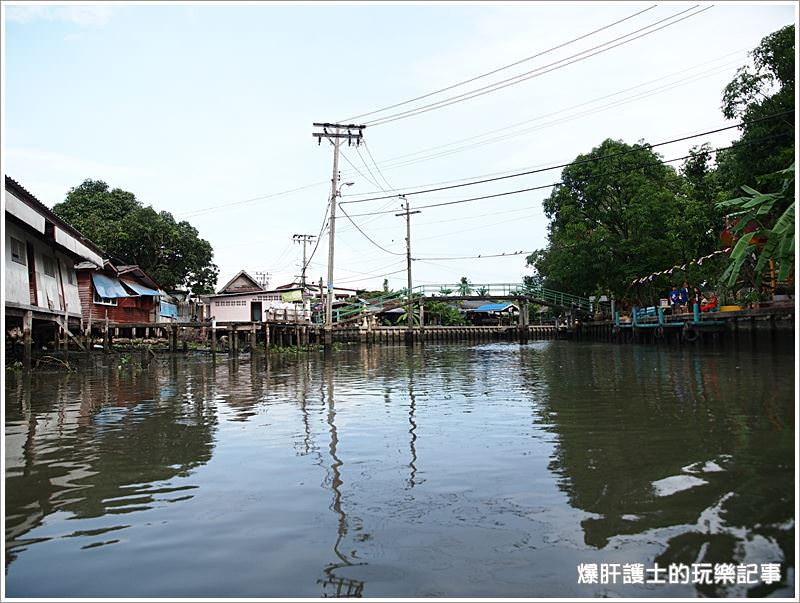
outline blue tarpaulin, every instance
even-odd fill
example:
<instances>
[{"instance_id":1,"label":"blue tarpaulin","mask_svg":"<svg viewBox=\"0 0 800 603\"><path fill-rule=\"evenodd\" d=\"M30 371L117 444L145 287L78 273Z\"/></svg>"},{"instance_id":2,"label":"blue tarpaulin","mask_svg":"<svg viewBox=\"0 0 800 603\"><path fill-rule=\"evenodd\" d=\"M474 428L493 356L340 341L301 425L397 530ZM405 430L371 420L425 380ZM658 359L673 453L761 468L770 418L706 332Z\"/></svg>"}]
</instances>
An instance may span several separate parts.
<instances>
[{"instance_id":1,"label":"blue tarpaulin","mask_svg":"<svg viewBox=\"0 0 800 603\"><path fill-rule=\"evenodd\" d=\"M118 279L110 277L97 273L92 273L92 277L95 288L99 296L105 298L112 298L133 297L122 285Z\"/></svg>"},{"instance_id":2,"label":"blue tarpaulin","mask_svg":"<svg viewBox=\"0 0 800 603\"><path fill-rule=\"evenodd\" d=\"M495 303L493 304L485 304L478 307L473 310L475 312L501 312L506 310L513 306L509 303Z\"/></svg>"},{"instance_id":3,"label":"blue tarpaulin","mask_svg":"<svg viewBox=\"0 0 800 603\"><path fill-rule=\"evenodd\" d=\"M174 318L178 319L178 309L177 305L162 301L160 303L160 316Z\"/></svg>"},{"instance_id":4,"label":"blue tarpaulin","mask_svg":"<svg viewBox=\"0 0 800 603\"><path fill-rule=\"evenodd\" d=\"M123 281L125 286L129 287L139 295L154 296L158 296L160 295L159 291L151 289L140 284L128 281Z\"/></svg>"}]
</instances>

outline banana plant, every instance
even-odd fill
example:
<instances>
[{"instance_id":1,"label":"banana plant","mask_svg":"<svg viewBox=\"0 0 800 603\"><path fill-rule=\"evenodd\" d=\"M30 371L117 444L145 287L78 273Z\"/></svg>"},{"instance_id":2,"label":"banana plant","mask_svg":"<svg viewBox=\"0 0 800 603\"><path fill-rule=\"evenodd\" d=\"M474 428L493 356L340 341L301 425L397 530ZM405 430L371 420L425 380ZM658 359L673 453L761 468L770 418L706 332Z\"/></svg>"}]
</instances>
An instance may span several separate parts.
<instances>
[{"instance_id":1,"label":"banana plant","mask_svg":"<svg viewBox=\"0 0 800 603\"><path fill-rule=\"evenodd\" d=\"M788 168L775 174L783 178L781 189L773 193L762 193L748 186L741 187L748 195L718 203L718 207L731 210L725 218L732 223L730 230L734 238L738 238L731 253L731 262L723 274L722 279L730 287L734 286L742 269L749 259L755 258L755 266L754 270L756 285L760 284L772 260L777 271L777 281L785 281L793 271L794 265L795 233L795 199L794 195L795 163Z\"/></svg>"}]
</instances>

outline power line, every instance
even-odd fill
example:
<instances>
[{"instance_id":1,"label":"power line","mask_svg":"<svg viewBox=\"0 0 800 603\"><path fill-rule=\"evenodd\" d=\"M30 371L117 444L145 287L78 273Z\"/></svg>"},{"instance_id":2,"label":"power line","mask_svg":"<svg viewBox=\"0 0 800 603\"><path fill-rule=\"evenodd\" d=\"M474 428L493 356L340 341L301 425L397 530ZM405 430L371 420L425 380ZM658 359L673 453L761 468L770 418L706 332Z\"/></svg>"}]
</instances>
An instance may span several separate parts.
<instances>
[{"instance_id":1,"label":"power line","mask_svg":"<svg viewBox=\"0 0 800 603\"><path fill-rule=\"evenodd\" d=\"M563 68L572 64L582 61L661 30L691 17L696 16L714 7L714 4L707 7L649 31L642 33L627 40L623 39L632 35L679 16L700 6L696 5L671 16L629 33L566 58L510 78L440 101L384 117L365 124L372 127L411 117L437 109L484 95ZM618 40L624 40L605 48L601 48Z\"/></svg>"},{"instance_id":2,"label":"power line","mask_svg":"<svg viewBox=\"0 0 800 603\"><path fill-rule=\"evenodd\" d=\"M387 192L380 185L376 180L371 179L362 173L358 167L346 156L344 152L340 150L340 154L355 171L366 181L382 191Z\"/></svg>"},{"instance_id":3,"label":"power line","mask_svg":"<svg viewBox=\"0 0 800 603\"><path fill-rule=\"evenodd\" d=\"M416 261L433 260L439 261L448 260L480 259L503 257L511 257L525 254L530 255L533 251L516 251L518 252L513 252L494 254L481 254L474 256L444 257L429 257L411 258Z\"/></svg>"},{"instance_id":4,"label":"power line","mask_svg":"<svg viewBox=\"0 0 800 603\"><path fill-rule=\"evenodd\" d=\"M387 253L394 255L404 255L403 253L395 252L387 249L376 242L359 227L356 223L347 213L344 208L340 204L339 208L348 219L359 232L370 242L381 250Z\"/></svg>"},{"instance_id":5,"label":"power line","mask_svg":"<svg viewBox=\"0 0 800 603\"><path fill-rule=\"evenodd\" d=\"M643 84L566 108L501 128L488 131L482 134L400 156L383 166L389 169L394 169L445 157L466 151L513 138L532 132L559 125L666 92L688 85L715 74L724 72L732 65L738 64L738 60L695 75L598 106L521 129L513 130L519 125L542 120L548 117L600 101L641 87ZM493 137L487 137L491 134L511 129L513 131ZM451 148L459 142L477 141ZM426 151L432 151L442 149L438 152L420 155Z\"/></svg>"},{"instance_id":6,"label":"power line","mask_svg":"<svg viewBox=\"0 0 800 603\"><path fill-rule=\"evenodd\" d=\"M373 180L376 184L376 186L384 192L388 192L380 183L379 179L375 177L375 176L361 153L359 148L356 146L356 151L364 166L371 175Z\"/></svg>"},{"instance_id":7,"label":"power line","mask_svg":"<svg viewBox=\"0 0 800 603\"><path fill-rule=\"evenodd\" d=\"M183 216L194 216L225 207L229 207L243 204L265 199L270 198L277 197L297 192L325 184L327 184L327 181L322 181L279 192L227 203L220 204L182 213L176 215Z\"/></svg>"},{"instance_id":8,"label":"power line","mask_svg":"<svg viewBox=\"0 0 800 603\"><path fill-rule=\"evenodd\" d=\"M458 204L475 201L512 195L527 192L545 189L564 184L562 181L553 183L532 187L476 197L432 204L417 206L420 209L424 209ZM746 143L735 144L715 149L711 149L706 152L710 153L717 153L726 150L743 146L747 146L765 140L790 135L794 133L786 132L788 133L777 134L750 141ZM684 160L693 156L691 154L667 160L663 160L638 166L629 167L623 170L615 170L607 174L625 173L631 170L655 164L663 165L677 161ZM353 217L366 216L391 213L391 211L369 212L358 214L353 214ZM615 156L621 154L614 154L606 156L600 157L592 161L603 159ZM576 165L579 163L584 163L587 161L580 161L570 165ZM640 147L640 150L648 147Z\"/></svg>"},{"instance_id":9,"label":"power line","mask_svg":"<svg viewBox=\"0 0 800 603\"><path fill-rule=\"evenodd\" d=\"M490 71L422 95L374 110L349 118L343 121L353 121L423 99L458 87L495 74L506 69L510 68L539 57L612 27L618 24L633 18L658 6L654 5L637 12L629 16L582 35L578 37L530 56L495 69Z\"/></svg>"},{"instance_id":10,"label":"power line","mask_svg":"<svg viewBox=\"0 0 800 603\"><path fill-rule=\"evenodd\" d=\"M389 182L384 175L380 169L379 164L375 160L368 145L367 146L366 141L364 145L373 164L383 180L391 190L396 190Z\"/></svg>"},{"instance_id":11,"label":"power line","mask_svg":"<svg viewBox=\"0 0 800 603\"><path fill-rule=\"evenodd\" d=\"M304 271L311 262L316 252L324 230L327 222L329 207L326 202L326 208L323 219L321 227L318 235L317 235L315 244L313 250L303 268Z\"/></svg>"},{"instance_id":12,"label":"power line","mask_svg":"<svg viewBox=\"0 0 800 603\"><path fill-rule=\"evenodd\" d=\"M410 164L410 162L397 163L398 160L410 158L417 155L485 137L489 135L507 130L571 110L604 100L678 75L685 76L688 72L732 56L746 52L747 48L740 49L701 63L638 84L634 86L611 93L574 105L534 117L499 128L492 129L479 134L456 140L446 144L442 144L397 156L388 160L382 165L392 167ZM703 73L681 78L667 86L673 86L691 79L693 82L697 78L715 73L723 67L739 64L738 60L714 68ZM665 87L656 90L662 91Z\"/></svg>"},{"instance_id":13,"label":"power line","mask_svg":"<svg viewBox=\"0 0 800 603\"><path fill-rule=\"evenodd\" d=\"M404 192L403 195L414 195L465 187L545 172L580 164L594 162L604 159L629 154L635 152L640 149L632 149L594 158L592 158L546 167L463 183L414 191ZM777 118L795 111L788 110L776 114L753 120L743 121L737 124L732 125L653 144L647 144L640 148L654 148L713 134L747 125ZM341 201L340 205L344 203L360 203L391 198L393 196L379 196L362 199Z\"/></svg>"},{"instance_id":14,"label":"power line","mask_svg":"<svg viewBox=\"0 0 800 603\"><path fill-rule=\"evenodd\" d=\"M363 281L372 278L377 278L389 276L403 272L407 272L405 268L392 272L383 274L376 274L368 276L363 278L353 279L341 281L337 281L338 284L346 284Z\"/></svg>"}]
</instances>

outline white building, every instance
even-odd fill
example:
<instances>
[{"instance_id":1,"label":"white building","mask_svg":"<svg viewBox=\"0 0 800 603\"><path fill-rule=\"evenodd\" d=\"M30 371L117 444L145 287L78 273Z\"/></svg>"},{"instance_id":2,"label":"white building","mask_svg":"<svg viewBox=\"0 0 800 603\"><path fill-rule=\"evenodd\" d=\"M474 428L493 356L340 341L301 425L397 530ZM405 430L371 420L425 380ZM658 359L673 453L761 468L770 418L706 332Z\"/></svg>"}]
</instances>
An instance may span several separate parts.
<instances>
[{"instance_id":1,"label":"white building","mask_svg":"<svg viewBox=\"0 0 800 603\"><path fill-rule=\"evenodd\" d=\"M5 176L5 277L4 296L7 331L18 327L35 332L46 328L50 332L56 324L63 324L65 317L71 329L79 330L82 313L75 267L76 262L88 261L98 266L103 266L102 252L79 232L61 219L17 182Z\"/></svg>"},{"instance_id":2,"label":"white building","mask_svg":"<svg viewBox=\"0 0 800 603\"><path fill-rule=\"evenodd\" d=\"M304 299L300 288L288 289L264 290L257 281L244 271L241 271L214 295L205 296L209 303L208 312L209 317L218 323L279 321L300 322L310 322L310 304L308 299Z\"/></svg>"}]
</instances>

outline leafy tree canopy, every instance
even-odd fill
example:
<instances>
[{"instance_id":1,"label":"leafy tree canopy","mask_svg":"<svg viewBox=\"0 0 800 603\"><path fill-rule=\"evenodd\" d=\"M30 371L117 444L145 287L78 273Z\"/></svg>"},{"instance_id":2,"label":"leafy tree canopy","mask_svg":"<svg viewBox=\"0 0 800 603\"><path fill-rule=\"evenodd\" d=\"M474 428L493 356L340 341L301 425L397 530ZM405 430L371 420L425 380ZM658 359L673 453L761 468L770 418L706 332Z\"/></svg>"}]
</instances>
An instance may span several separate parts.
<instances>
[{"instance_id":1,"label":"leafy tree canopy","mask_svg":"<svg viewBox=\"0 0 800 603\"><path fill-rule=\"evenodd\" d=\"M118 188L111 189L104 181L88 179L79 186L72 188L67 195L65 201L54 206L53 212L75 227L106 251L116 264L137 264L166 289L187 288L196 293L212 293L218 274L218 268L213 262L213 249L206 240L199 238L197 230L186 221L176 222L171 213L165 211L157 212L150 206L144 207L132 193Z\"/></svg>"},{"instance_id":2,"label":"leafy tree canopy","mask_svg":"<svg viewBox=\"0 0 800 603\"><path fill-rule=\"evenodd\" d=\"M736 194L741 186L759 182L759 177L782 170L794 160L795 121L794 117L795 99L795 25L789 25L765 37L751 53L753 65L741 67L734 78L726 87L723 94L722 111L726 118L751 122L742 127L742 136L736 147L718 155L718 162L729 192ZM781 186L779 182L763 183L771 189L766 192L772 192Z\"/></svg>"},{"instance_id":3,"label":"leafy tree canopy","mask_svg":"<svg viewBox=\"0 0 800 603\"><path fill-rule=\"evenodd\" d=\"M682 263L715 249L717 232L712 227L715 214L713 184L708 175L707 154L701 149L684 169L692 175L691 181L679 176L672 167L662 164L659 156L643 144L632 145L609 139L586 155L581 155L562 172L562 181L544 202L545 213L550 220L547 248L528 256L528 263L537 270L537 282L548 288L583 295L594 294L597 290L610 291L618 297L624 296L627 286L633 279L678 263Z\"/></svg>"}]
</instances>

